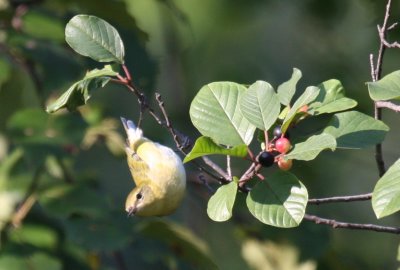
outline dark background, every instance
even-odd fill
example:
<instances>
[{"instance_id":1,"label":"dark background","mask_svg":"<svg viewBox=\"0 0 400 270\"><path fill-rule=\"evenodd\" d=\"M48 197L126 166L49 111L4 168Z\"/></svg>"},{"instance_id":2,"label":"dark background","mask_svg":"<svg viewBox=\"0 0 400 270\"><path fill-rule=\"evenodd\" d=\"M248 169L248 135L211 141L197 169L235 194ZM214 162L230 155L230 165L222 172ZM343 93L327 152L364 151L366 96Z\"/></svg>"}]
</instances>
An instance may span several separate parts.
<instances>
[{"instance_id":1,"label":"dark background","mask_svg":"<svg viewBox=\"0 0 400 270\"><path fill-rule=\"evenodd\" d=\"M74 53L64 41L64 28L69 19L77 14L90 14L102 17L118 29L125 44L126 61L135 81L152 100L155 91L161 92L167 110L176 128L194 138L199 135L191 124L188 112L191 100L203 85L216 81L231 81L247 84L260 80L268 81L275 87L290 77L294 66L304 73L297 90L333 78L340 79L348 95L358 101L358 110L371 115L373 107L365 83L371 80L369 55L378 53L379 41L376 25L383 21L386 1L306 0L301 1L155 0L86 0L0 1L0 225L1 233L0 269L66 269L212 269L213 262L222 269L397 269L398 236L392 234L336 229L306 222L293 229L276 229L260 223L247 212L243 194L238 195L232 220L222 223L212 222L206 214L208 191L198 180L198 171L188 163L188 191L183 204L174 215L164 218L126 218L124 203L127 194L133 186L122 150L123 134L118 116L138 119L137 99L122 87L110 85L94 92L88 104L75 113L63 112L52 115L45 114L45 106L63 93L88 70L101 65ZM307 187L311 198L371 192L378 178L373 147L369 149L325 152L312 162L295 162L293 171ZM397 226L399 222L398 214L376 221L369 201L308 207L307 212L343 221ZM385 111L383 119L391 128L383 145L385 160L388 166L398 158L398 115ZM174 143L165 129L161 128L146 114L143 128L146 135L152 139L173 147ZM399 68L399 50L393 49L384 54L383 76ZM26 203L27 215L20 219L11 213L14 208L28 198L34 203L31 209ZM392 24L400 17L398 1L392 4ZM238 159L234 164L234 172L240 175L247 164ZM389 40L396 40L399 36L397 28L389 34ZM17 229L10 225L10 219L22 223Z\"/></svg>"}]
</instances>

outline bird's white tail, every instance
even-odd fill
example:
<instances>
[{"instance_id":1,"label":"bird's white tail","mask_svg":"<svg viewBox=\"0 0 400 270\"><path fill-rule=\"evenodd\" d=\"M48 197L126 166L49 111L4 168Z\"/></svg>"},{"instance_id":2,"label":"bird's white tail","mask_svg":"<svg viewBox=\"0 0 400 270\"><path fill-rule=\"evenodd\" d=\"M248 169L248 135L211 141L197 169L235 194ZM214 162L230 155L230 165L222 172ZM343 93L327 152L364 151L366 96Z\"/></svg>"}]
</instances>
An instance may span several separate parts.
<instances>
[{"instance_id":1,"label":"bird's white tail","mask_svg":"<svg viewBox=\"0 0 400 270\"><path fill-rule=\"evenodd\" d=\"M127 134L129 146L135 143L137 141L143 138L143 131L135 125L133 121L125 119L126 118L120 117L125 130Z\"/></svg>"}]
</instances>

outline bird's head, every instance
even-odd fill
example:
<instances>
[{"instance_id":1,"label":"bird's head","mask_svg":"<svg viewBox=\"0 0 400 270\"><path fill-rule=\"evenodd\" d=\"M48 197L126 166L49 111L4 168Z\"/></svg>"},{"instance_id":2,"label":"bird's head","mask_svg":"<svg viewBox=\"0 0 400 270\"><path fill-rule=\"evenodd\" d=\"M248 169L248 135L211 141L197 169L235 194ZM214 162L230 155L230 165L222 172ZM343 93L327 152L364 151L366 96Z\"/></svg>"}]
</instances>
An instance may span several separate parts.
<instances>
[{"instance_id":1,"label":"bird's head","mask_svg":"<svg viewBox=\"0 0 400 270\"><path fill-rule=\"evenodd\" d=\"M150 185L141 185L143 186L138 186L133 189L128 196L126 201L125 208L129 216L135 215L140 216L148 216L155 215L159 210L159 200L157 200L156 195L157 191L155 189L157 188Z\"/></svg>"}]
</instances>

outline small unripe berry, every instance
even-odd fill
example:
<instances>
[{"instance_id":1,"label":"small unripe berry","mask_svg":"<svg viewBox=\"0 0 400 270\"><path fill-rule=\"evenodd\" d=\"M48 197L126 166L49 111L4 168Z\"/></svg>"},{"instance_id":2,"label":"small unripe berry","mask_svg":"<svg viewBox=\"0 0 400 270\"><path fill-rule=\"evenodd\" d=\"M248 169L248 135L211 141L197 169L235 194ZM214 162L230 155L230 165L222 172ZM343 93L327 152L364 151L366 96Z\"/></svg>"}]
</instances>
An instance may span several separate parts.
<instances>
[{"instance_id":1,"label":"small unripe berry","mask_svg":"<svg viewBox=\"0 0 400 270\"><path fill-rule=\"evenodd\" d=\"M269 167L273 165L274 164L275 156L270 152L263 152L259 155L258 160L258 162L264 167Z\"/></svg>"},{"instance_id":2,"label":"small unripe berry","mask_svg":"<svg viewBox=\"0 0 400 270\"><path fill-rule=\"evenodd\" d=\"M273 136L276 137L281 137L282 133L281 126L279 125L277 126L273 129Z\"/></svg>"},{"instance_id":3,"label":"small unripe berry","mask_svg":"<svg viewBox=\"0 0 400 270\"><path fill-rule=\"evenodd\" d=\"M285 153L289 151L291 147L291 143L290 142L287 138L283 137L281 138L279 138L275 143L275 147L277 151L281 153Z\"/></svg>"},{"instance_id":4,"label":"small unripe berry","mask_svg":"<svg viewBox=\"0 0 400 270\"><path fill-rule=\"evenodd\" d=\"M307 113L309 108L308 105L303 105L299 110L299 112L302 112Z\"/></svg>"},{"instance_id":5,"label":"small unripe berry","mask_svg":"<svg viewBox=\"0 0 400 270\"><path fill-rule=\"evenodd\" d=\"M282 133L281 126L280 125L276 126L273 130L273 135L275 138L279 138L282 137ZM289 132L287 132L283 135L284 137L289 139L290 135L289 136Z\"/></svg>"},{"instance_id":6,"label":"small unripe berry","mask_svg":"<svg viewBox=\"0 0 400 270\"><path fill-rule=\"evenodd\" d=\"M293 163L291 159L285 160L284 158L280 158L278 161L278 167L282 170L286 171L291 169Z\"/></svg>"}]
</instances>

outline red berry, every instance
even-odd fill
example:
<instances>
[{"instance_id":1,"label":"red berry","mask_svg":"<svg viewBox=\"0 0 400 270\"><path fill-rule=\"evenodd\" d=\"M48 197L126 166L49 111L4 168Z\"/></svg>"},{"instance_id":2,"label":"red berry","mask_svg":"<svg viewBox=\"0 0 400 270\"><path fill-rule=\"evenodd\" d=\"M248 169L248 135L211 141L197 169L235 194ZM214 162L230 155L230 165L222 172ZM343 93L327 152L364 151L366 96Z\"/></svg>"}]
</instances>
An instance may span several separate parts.
<instances>
[{"instance_id":1,"label":"red berry","mask_svg":"<svg viewBox=\"0 0 400 270\"><path fill-rule=\"evenodd\" d=\"M278 163L279 168L282 170L286 171L291 169L293 163L291 159L286 160L283 158L279 158Z\"/></svg>"},{"instance_id":2,"label":"red berry","mask_svg":"<svg viewBox=\"0 0 400 270\"><path fill-rule=\"evenodd\" d=\"M299 112L302 112L307 113L309 108L308 105L303 105L299 110Z\"/></svg>"},{"instance_id":3,"label":"red berry","mask_svg":"<svg viewBox=\"0 0 400 270\"><path fill-rule=\"evenodd\" d=\"M283 153L284 153L288 152L291 147L291 143L290 142L287 138L283 137L281 138L279 138L275 143L275 147L278 152Z\"/></svg>"}]
</instances>

